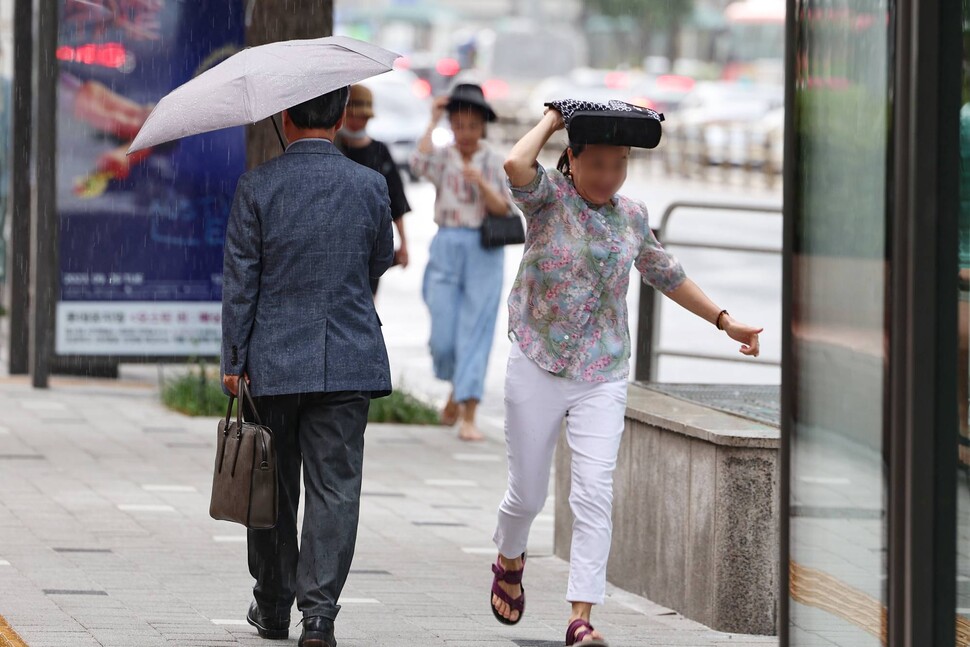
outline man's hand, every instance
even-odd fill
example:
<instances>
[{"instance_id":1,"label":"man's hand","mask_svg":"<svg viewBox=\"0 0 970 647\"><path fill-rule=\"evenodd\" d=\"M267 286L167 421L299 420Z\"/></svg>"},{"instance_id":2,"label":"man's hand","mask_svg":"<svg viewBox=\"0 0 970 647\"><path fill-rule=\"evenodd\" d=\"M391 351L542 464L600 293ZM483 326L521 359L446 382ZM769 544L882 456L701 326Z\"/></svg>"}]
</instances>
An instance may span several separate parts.
<instances>
[{"instance_id":1,"label":"man's hand","mask_svg":"<svg viewBox=\"0 0 970 647\"><path fill-rule=\"evenodd\" d=\"M409 256L408 251L406 245L402 243L400 247L395 254L396 258L397 264L403 269L407 267L409 263Z\"/></svg>"},{"instance_id":2,"label":"man's hand","mask_svg":"<svg viewBox=\"0 0 970 647\"><path fill-rule=\"evenodd\" d=\"M230 375L224 375L223 382L227 390L233 395L238 397L239 385L239 375ZM244 374L244 378L246 381L247 385L251 383L248 374Z\"/></svg>"}]
</instances>

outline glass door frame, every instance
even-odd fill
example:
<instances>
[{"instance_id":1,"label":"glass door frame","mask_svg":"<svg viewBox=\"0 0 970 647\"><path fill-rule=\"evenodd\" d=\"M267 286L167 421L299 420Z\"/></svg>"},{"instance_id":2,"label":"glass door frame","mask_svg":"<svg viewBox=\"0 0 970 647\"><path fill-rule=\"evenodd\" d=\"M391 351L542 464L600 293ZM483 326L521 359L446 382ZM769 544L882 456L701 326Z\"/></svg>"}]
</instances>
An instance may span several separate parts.
<instances>
[{"instance_id":1,"label":"glass door frame","mask_svg":"<svg viewBox=\"0 0 970 647\"><path fill-rule=\"evenodd\" d=\"M887 319L890 334L884 434L888 464L888 600L887 627L890 647L952 647L955 643L956 578L957 388L957 215L959 208L959 151L958 130L962 73L961 2L950 0L885 0L890 3L891 46L892 154L886 188L890 228L890 259ZM788 0L786 34L783 307L782 364L782 438L780 460L780 554L779 637L781 647L790 645L789 628L791 451L796 399L792 333L794 236L797 217L798 139L796 131L796 42L799 0Z\"/></svg>"}]
</instances>

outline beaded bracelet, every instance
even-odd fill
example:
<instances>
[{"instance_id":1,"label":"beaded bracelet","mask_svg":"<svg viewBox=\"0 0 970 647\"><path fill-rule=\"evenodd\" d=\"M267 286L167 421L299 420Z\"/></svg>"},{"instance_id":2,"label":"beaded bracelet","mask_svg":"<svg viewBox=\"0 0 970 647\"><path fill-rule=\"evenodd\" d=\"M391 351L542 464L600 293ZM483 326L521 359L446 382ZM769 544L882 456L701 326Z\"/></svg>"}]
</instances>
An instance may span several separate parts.
<instances>
[{"instance_id":1,"label":"beaded bracelet","mask_svg":"<svg viewBox=\"0 0 970 647\"><path fill-rule=\"evenodd\" d=\"M718 330L724 330L721 325L721 320L724 315L729 315L729 312L726 310L722 310L718 315L715 324Z\"/></svg>"}]
</instances>

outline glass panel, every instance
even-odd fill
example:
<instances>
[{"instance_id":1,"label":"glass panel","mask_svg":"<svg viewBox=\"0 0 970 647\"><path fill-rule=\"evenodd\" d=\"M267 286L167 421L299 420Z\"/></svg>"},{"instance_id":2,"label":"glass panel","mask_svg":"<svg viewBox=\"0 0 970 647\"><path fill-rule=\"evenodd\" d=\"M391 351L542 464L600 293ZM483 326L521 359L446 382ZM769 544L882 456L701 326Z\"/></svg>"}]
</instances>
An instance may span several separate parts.
<instances>
[{"instance_id":1,"label":"glass panel","mask_svg":"<svg viewBox=\"0 0 970 647\"><path fill-rule=\"evenodd\" d=\"M959 339L958 388L960 425L959 446L959 473L957 478L958 526L957 565L957 645L970 645L970 432L968 420L968 387L970 367L968 352L970 332L970 0L963 0L963 71L962 104L959 128L960 158L959 263L960 267L959 314Z\"/></svg>"},{"instance_id":2,"label":"glass panel","mask_svg":"<svg viewBox=\"0 0 970 647\"><path fill-rule=\"evenodd\" d=\"M887 517L884 412L887 365L886 302L888 232L886 195L890 152L890 0L802 0L798 5L796 96L796 200L793 287L794 377L795 400L792 444L791 505L791 582L790 645L863 647L885 645Z\"/></svg>"}]
</instances>

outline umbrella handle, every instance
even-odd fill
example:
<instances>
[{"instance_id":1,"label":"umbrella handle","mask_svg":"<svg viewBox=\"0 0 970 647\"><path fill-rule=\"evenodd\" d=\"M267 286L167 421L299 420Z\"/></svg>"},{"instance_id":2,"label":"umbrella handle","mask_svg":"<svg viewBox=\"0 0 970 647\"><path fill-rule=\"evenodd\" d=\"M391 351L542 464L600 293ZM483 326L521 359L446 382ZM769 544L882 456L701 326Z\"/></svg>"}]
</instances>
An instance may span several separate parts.
<instances>
[{"instance_id":1,"label":"umbrella handle","mask_svg":"<svg viewBox=\"0 0 970 647\"><path fill-rule=\"evenodd\" d=\"M282 148L285 153L286 147L286 143L276 119L276 115L272 115L270 118L273 124L275 130L280 142Z\"/></svg>"}]
</instances>

